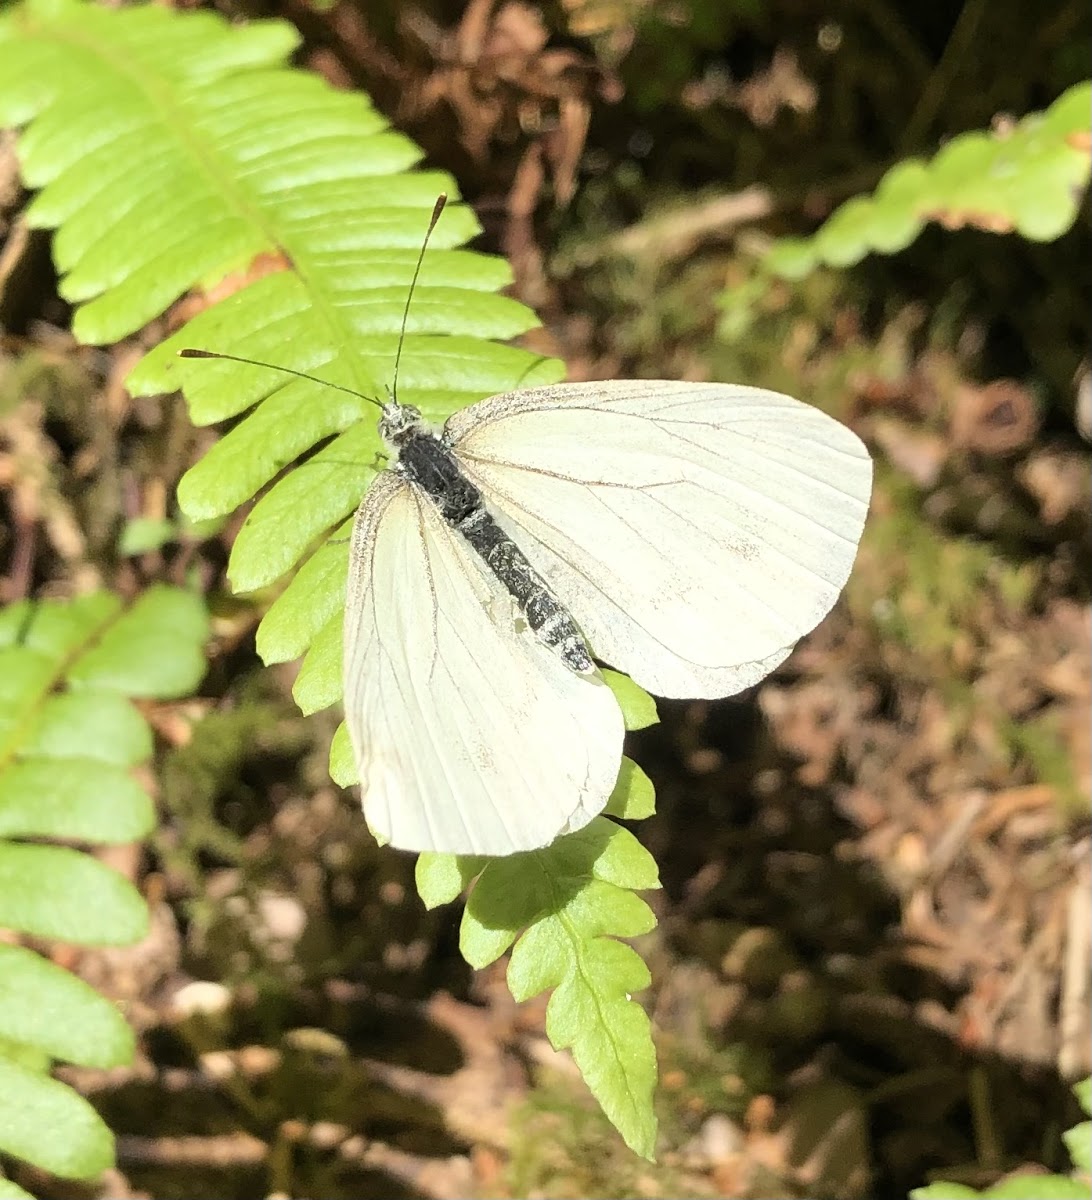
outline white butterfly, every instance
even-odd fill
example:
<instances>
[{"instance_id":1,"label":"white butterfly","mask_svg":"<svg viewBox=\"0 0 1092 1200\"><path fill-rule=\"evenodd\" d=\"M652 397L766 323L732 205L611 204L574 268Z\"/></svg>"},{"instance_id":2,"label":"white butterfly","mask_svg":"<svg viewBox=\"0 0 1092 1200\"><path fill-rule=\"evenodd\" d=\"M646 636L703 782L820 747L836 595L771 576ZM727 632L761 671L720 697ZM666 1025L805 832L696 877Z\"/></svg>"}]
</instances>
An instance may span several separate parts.
<instances>
[{"instance_id":1,"label":"white butterfly","mask_svg":"<svg viewBox=\"0 0 1092 1200\"><path fill-rule=\"evenodd\" d=\"M871 460L858 437L824 413L787 396L752 387L658 381L610 381L540 387L491 397L453 415L439 436L393 394L381 408L380 430L394 461L372 483L354 518L344 632L344 711L359 773L365 817L377 839L406 850L498 855L533 850L582 827L602 811L617 779L624 733L621 709L593 663L592 654L664 697L723 697L755 684L777 666L831 608L847 579L864 523L871 487ZM268 363L215 352L183 349L181 356ZM433 230L446 198L439 197L428 232Z\"/></svg>"},{"instance_id":2,"label":"white butterfly","mask_svg":"<svg viewBox=\"0 0 1092 1200\"><path fill-rule=\"evenodd\" d=\"M396 461L373 482L358 511L353 531L344 637L345 715L358 764L366 819L378 838L402 849L497 855L535 849L583 826L602 810L615 784L624 739L621 712L584 648L655 694L671 697L726 697L763 679L829 611L848 577L865 518L872 479L869 455L856 435L817 409L769 390L716 384L618 380L542 387L495 396L455 413L438 437L414 409L389 401L379 425Z\"/></svg>"}]
</instances>

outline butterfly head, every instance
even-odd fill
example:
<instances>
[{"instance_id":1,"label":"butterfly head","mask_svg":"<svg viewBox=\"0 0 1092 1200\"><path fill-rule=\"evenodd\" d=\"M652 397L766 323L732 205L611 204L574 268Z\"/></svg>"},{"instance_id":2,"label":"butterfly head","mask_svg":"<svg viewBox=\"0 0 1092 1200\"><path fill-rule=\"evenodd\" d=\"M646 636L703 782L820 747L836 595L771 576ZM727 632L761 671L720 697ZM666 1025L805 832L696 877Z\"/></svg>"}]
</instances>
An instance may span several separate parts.
<instances>
[{"instance_id":1,"label":"butterfly head","mask_svg":"<svg viewBox=\"0 0 1092 1200\"><path fill-rule=\"evenodd\" d=\"M383 406L379 424L380 435L388 445L398 446L423 425L422 415L419 409L410 405L403 405L390 398Z\"/></svg>"}]
</instances>

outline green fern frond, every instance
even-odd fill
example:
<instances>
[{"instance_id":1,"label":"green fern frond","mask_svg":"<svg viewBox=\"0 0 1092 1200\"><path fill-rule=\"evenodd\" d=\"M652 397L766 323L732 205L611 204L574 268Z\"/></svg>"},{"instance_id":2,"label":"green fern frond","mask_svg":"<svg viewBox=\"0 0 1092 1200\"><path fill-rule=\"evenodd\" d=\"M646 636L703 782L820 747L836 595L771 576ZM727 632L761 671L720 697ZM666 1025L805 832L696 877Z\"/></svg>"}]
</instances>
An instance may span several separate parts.
<instances>
[{"instance_id":1,"label":"green fern frond","mask_svg":"<svg viewBox=\"0 0 1092 1200\"><path fill-rule=\"evenodd\" d=\"M460 948L467 961L480 970L512 948L507 983L518 1002L553 988L547 1007L547 1033L555 1049L570 1049L589 1088L633 1151L651 1159L655 1151L656 1121L651 1101L656 1078L656 1059L648 1017L632 995L650 984L649 970L633 950L615 939L648 933L656 923L651 910L634 892L660 886L654 861L629 832L600 817L583 830L560 839L545 850L493 860L422 854L417 864L417 888L430 906L451 901L476 877L461 921Z\"/></svg>"},{"instance_id":2,"label":"green fern frond","mask_svg":"<svg viewBox=\"0 0 1092 1200\"><path fill-rule=\"evenodd\" d=\"M176 350L189 345L247 356L312 374L379 399L390 382L402 313L419 246L438 192L456 192L446 174L407 171L422 156L415 144L389 128L361 94L337 92L315 76L281 66L298 35L275 20L236 28L209 12L183 14L160 8L98 9L70 0L35 0L0 24L0 121L27 126L17 147L26 183L41 190L27 213L32 224L57 227L56 254L65 297L81 304L73 328L83 340L108 341L131 333L184 293L240 272L245 287L207 309L144 358L127 382L139 396L183 388L197 424L244 416L183 479L178 496L186 515L197 520L227 514L274 482L253 508L233 547L228 572L237 591L258 590L286 576L354 511L382 449L371 404L320 385L236 363L179 361ZM470 210L452 204L436 227L409 315L399 395L437 422L472 400L517 386L557 381L562 365L490 340L515 338L538 323L528 308L495 293L511 280L505 261L456 249L480 230ZM282 594L258 633L259 652L269 663L297 658L313 645L296 694L307 712L340 698L340 656L336 634L344 597L346 547L321 548ZM258 259L284 268L246 282L247 267ZM324 443L303 470L283 470Z\"/></svg>"},{"instance_id":3,"label":"green fern frond","mask_svg":"<svg viewBox=\"0 0 1092 1200\"><path fill-rule=\"evenodd\" d=\"M873 195L853 198L841 206L811 239L782 239L771 248L762 265L771 272L795 280L822 264L839 268L854 265L871 252L891 254L907 247L931 220L950 228L970 226L994 232L1015 232L1033 241L1052 241L1072 227L1089 175L1089 110L1092 103L1092 83L1071 86L1047 111L1029 114L1011 128L965 133L951 140L930 162L912 158L896 165L886 174Z\"/></svg>"},{"instance_id":4,"label":"green fern frond","mask_svg":"<svg viewBox=\"0 0 1092 1200\"><path fill-rule=\"evenodd\" d=\"M153 804L129 772L152 755L151 732L128 698L177 696L192 690L204 672L205 615L199 599L174 589L155 587L127 608L110 593L95 593L70 602L18 603L0 611L0 926L17 932L82 945L122 945L138 940L147 930L146 904L131 883L95 859L70 847L35 842L41 838L97 843L134 841L153 826ZM0 944L0 1149L64 1177L93 1176L113 1162L112 1137L88 1102L47 1073L54 1060L104 1068L132 1058L133 1038L119 1011L87 984L23 946Z\"/></svg>"}]
</instances>

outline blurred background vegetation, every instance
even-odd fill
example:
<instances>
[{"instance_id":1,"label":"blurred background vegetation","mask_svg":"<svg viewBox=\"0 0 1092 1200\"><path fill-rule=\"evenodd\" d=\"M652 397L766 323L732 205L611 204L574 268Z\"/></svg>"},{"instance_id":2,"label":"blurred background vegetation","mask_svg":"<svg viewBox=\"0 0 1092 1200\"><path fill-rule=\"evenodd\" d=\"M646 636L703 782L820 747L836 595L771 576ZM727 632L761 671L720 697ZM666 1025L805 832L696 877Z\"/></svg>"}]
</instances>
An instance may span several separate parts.
<instances>
[{"instance_id":1,"label":"blurred background vegetation","mask_svg":"<svg viewBox=\"0 0 1092 1200\"><path fill-rule=\"evenodd\" d=\"M544 1040L541 1005L514 1009L496 972L470 977L455 948L456 913L422 913L406 861L371 846L353 801L332 789L323 766L332 724L299 718L289 698L290 672L261 672L253 651L254 605L230 598L221 572L232 527L204 540L173 524L172 488L212 434L191 432L180 406L128 401L119 384L136 351L82 351L68 340L45 241L11 224L22 200L8 142L0 144L0 322L0 507L18 527L16 462L38 461L33 539L9 538L3 600L63 581L202 578L215 611L214 661L199 700L156 709L163 822L150 858L131 865L157 906L153 937L132 950L84 955L80 972L126 1004L144 1039L131 1072L73 1074L119 1133L119 1173L100 1196L899 1196L937 1176L981 1187L1024 1164L1065 1169L1060 1133L1077 1118L1068 1085L1089 1071L1089 370L1090 252L1087 196L1072 229L1047 244L984 228L931 225L903 252L753 286L774 238L812 233L842 201L872 190L889 167L968 130L1003 129L1089 75L1090 12L1083 0L913 5L877 0L609 0L218 4L229 16L285 16L305 35L302 62L340 86L360 88L458 182L486 228L480 245L512 259L516 293L543 317L527 344L566 359L572 377L718 378L775 387L820 404L858 430L877 456L877 494L856 570L839 609L768 683L729 703L662 703L662 725L636 736L633 752L656 781L660 813L639 831L662 865L661 926L646 942L662 1062L660 1165L630 1157ZM188 978L221 980L233 1002L217 1019L190 1014L175 998Z\"/></svg>"}]
</instances>

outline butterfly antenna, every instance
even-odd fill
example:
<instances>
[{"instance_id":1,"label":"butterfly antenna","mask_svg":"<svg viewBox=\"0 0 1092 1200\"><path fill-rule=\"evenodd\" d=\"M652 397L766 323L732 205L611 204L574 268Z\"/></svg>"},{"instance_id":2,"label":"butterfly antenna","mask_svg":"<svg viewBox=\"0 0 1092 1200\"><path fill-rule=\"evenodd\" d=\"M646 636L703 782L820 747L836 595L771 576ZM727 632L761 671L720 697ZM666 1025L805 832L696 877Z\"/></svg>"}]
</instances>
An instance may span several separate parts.
<instances>
[{"instance_id":1,"label":"butterfly antenna","mask_svg":"<svg viewBox=\"0 0 1092 1200\"><path fill-rule=\"evenodd\" d=\"M435 203L417 260L408 291L402 318L394 365L391 392L391 402L397 406L397 386L400 363L406 332L409 309L422 265L425 252L432 233L447 202L447 193L440 193Z\"/></svg>"},{"instance_id":2,"label":"butterfly antenna","mask_svg":"<svg viewBox=\"0 0 1092 1200\"><path fill-rule=\"evenodd\" d=\"M295 369L234 354L195 348L184 348L177 351L178 357L190 359L215 359L235 362L276 371L332 388L383 408L382 404L376 399L356 390ZM447 194L441 193L436 200L413 272L402 316L394 365L391 392L392 403L397 404L397 382L410 305L423 262L425 251L432 233L447 202Z\"/></svg>"},{"instance_id":3,"label":"butterfly antenna","mask_svg":"<svg viewBox=\"0 0 1092 1200\"><path fill-rule=\"evenodd\" d=\"M291 375L337 390L376 405L382 407L378 400L354 389L326 380L314 375L280 365L233 354L194 348L184 348L177 351L177 357L192 359L214 359L231 361L272 370Z\"/></svg>"}]
</instances>

